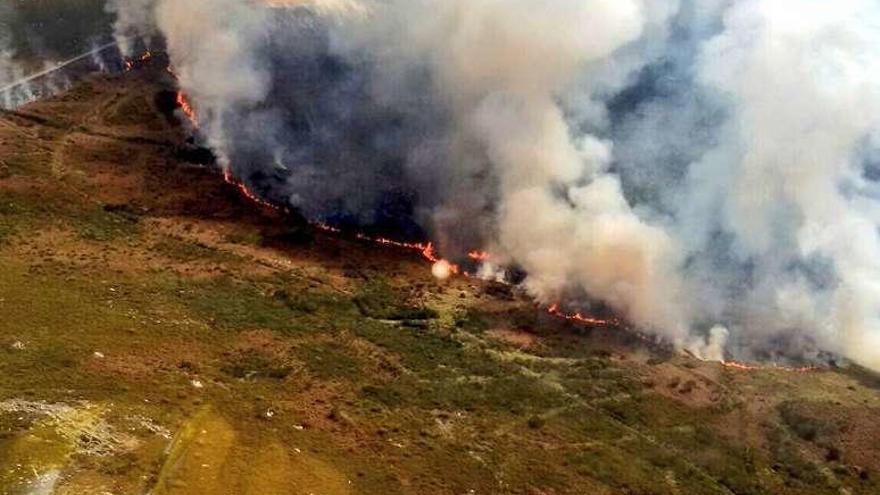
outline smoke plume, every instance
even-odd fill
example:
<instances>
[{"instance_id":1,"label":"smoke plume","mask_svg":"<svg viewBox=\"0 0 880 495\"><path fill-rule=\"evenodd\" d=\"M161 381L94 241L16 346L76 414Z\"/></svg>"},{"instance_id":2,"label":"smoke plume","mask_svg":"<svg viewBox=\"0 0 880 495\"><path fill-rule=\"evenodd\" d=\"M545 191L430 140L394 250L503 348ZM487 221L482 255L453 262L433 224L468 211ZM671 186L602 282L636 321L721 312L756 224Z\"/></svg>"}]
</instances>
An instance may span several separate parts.
<instances>
[{"instance_id":1,"label":"smoke plume","mask_svg":"<svg viewBox=\"0 0 880 495\"><path fill-rule=\"evenodd\" d=\"M24 76L24 70L16 59L16 51L11 35L15 12L11 5L0 5L0 88L5 87ZM0 108L13 108L19 100L31 100L34 96L30 87L26 85L14 90L0 91Z\"/></svg>"},{"instance_id":2,"label":"smoke plume","mask_svg":"<svg viewBox=\"0 0 880 495\"><path fill-rule=\"evenodd\" d=\"M0 108L15 108L39 98L51 95L68 87L71 81L97 67L105 66L104 52L110 52L106 37L110 33L100 0L85 0L78 2L50 2L51 6L44 2L0 2ZM113 52L113 60L118 59L118 53Z\"/></svg>"},{"instance_id":3,"label":"smoke plume","mask_svg":"<svg viewBox=\"0 0 880 495\"><path fill-rule=\"evenodd\" d=\"M152 0L107 0L105 7L106 12L115 16L115 21L113 26L115 39L123 56L131 57L135 54L135 50L138 43L149 47L155 32L155 22L153 17L156 1Z\"/></svg>"},{"instance_id":4,"label":"smoke plume","mask_svg":"<svg viewBox=\"0 0 880 495\"><path fill-rule=\"evenodd\" d=\"M550 0L538 3L524 0L377 0L371 1L113 0L119 36L159 34L164 38L181 85L196 104L204 138L230 170L263 195L319 220L436 239L445 255L456 257L476 247L493 252L495 265L519 266L527 275L523 285L539 302L592 301L615 309L643 329L711 360L729 356L777 359L814 356L829 350L880 370L880 5L871 0Z\"/></svg>"}]
</instances>

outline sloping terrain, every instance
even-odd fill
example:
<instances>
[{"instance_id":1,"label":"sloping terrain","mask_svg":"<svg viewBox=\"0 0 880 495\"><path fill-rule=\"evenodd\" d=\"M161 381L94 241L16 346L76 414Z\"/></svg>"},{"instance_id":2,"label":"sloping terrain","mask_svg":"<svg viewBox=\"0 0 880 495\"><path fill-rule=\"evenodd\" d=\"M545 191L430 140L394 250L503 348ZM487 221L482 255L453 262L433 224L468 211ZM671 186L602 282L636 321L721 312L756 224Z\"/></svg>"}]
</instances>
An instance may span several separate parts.
<instances>
[{"instance_id":1,"label":"sloping terrain","mask_svg":"<svg viewBox=\"0 0 880 495\"><path fill-rule=\"evenodd\" d=\"M440 283L417 253L323 232L249 202L213 170L189 162L183 127L160 111L167 101L160 67L149 67L120 76L96 76L64 95L0 116L0 493L21 494L533 494L880 494L880 379L855 367L800 372L777 369L745 371L676 355L617 328L588 328L546 314L510 288L460 277Z\"/></svg>"}]
</instances>

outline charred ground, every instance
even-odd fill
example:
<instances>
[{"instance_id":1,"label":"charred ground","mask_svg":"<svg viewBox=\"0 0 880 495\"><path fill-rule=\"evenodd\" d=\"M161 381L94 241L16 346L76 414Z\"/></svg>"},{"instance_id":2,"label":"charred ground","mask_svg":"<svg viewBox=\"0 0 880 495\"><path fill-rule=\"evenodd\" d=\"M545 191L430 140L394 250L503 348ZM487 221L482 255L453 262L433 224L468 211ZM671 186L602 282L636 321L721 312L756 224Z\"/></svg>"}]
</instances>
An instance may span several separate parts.
<instances>
[{"instance_id":1,"label":"charred ground","mask_svg":"<svg viewBox=\"0 0 880 495\"><path fill-rule=\"evenodd\" d=\"M0 493L91 493L272 493L771 494L877 493L880 488L880 397L877 377L855 367L800 373L775 370L747 372L675 356L614 328L586 328L551 317L511 290L460 277L439 285L418 255L327 234L247 202L193 152L178 121L163 114L169 104L158 66L123 75L95 77L58 97L0 117Z\"/></svg>"}]
</instances>

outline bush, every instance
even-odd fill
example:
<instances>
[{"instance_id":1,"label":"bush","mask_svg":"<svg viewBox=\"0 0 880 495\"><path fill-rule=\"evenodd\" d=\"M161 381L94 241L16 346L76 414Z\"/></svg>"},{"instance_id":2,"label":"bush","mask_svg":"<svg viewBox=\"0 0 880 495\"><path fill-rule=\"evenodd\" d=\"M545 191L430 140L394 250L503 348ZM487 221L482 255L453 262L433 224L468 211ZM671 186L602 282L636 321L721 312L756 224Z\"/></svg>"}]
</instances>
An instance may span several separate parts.
<instances>
[{"instance_id":1,"label":"bush","mask_svg":"<svg viewBox=\"0 0 880 495\"><path fill-rule=\"evenodd\" d=\"M425 320L438 318L438 314L435 310L421 306L409 305L400 294L385 281L373 279L364 285L360 292L353 300L363 316L376 319L400 321L407 320Z\"/></svg>"},{"instance_id":2,"label":"bush","mask_svg":"<svg viewBox=\"0 0 880 495\"><path fill-rule=\"evenodd\" d=\"M817 419L808 416L799 411L796 403L789 401L779 405L778 409L783 422L795 435L804 440L810 442L814 442L821 434L826 432L829 428L827 424Z\"/></svg>"}]
</instances>

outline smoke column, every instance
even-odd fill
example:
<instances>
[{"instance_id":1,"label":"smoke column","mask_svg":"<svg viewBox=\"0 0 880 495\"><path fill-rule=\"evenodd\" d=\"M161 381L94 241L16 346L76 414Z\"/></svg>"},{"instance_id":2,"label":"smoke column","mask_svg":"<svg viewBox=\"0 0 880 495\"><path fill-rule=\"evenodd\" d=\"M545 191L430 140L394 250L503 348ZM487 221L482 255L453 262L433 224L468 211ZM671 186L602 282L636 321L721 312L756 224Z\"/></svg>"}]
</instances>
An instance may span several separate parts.
<instances>
[{"instance_id":1,"label":"smoke column","mask_svg":"<svg viewBox=\"0 0 880 495\"><path fill-rule=\"evenodd\" d=\"M97 66L103 65L102 53L113 52L113 59L118 58L114 43L107 43L107 19L102 19L101 3L83 2L72 5L62 2L50 8L40 2L5 2L0 5L0 108L15 108L39 98L54 94L70 85L71 80L86 72L93 63Z\"/></svg>"},{"instance_id":2,"label":"smoke column","mask_svg":"<svg viewBox=\"0 0 880 495\"><path fill-rule=\"evenodd\" d=\"M11 26L14 21L14 9L9 5L0 5L0 87L6 86L22 77L25 73L15 59L16 54L11 35ZM0 90L0 108L12 108L20 100L31 100L33 96L30 86L25 84L17 88L15 92L8 90Z\"/></svg>"},{"instance_id":3,"label":"smoke column","mask_svg":"<svg viewBox=\"0 0 880 495\"><path fill-rule=\"evenodd\" d=\"M520 266L528 274L523 286L539 301L593 301L613 308L646 330L706 358L784 359L833 352L880 370L880 5L871 0L550 0L538 3L524 0L387 0L381 1L113 0L119 35L159 33L165 40L182 87L196 103L205 138L225 166L266 197L289 204L311 218L437 239L444 253L455 256L479 247L494 252L496 264Z\"/></svg>"}]
</instances>

